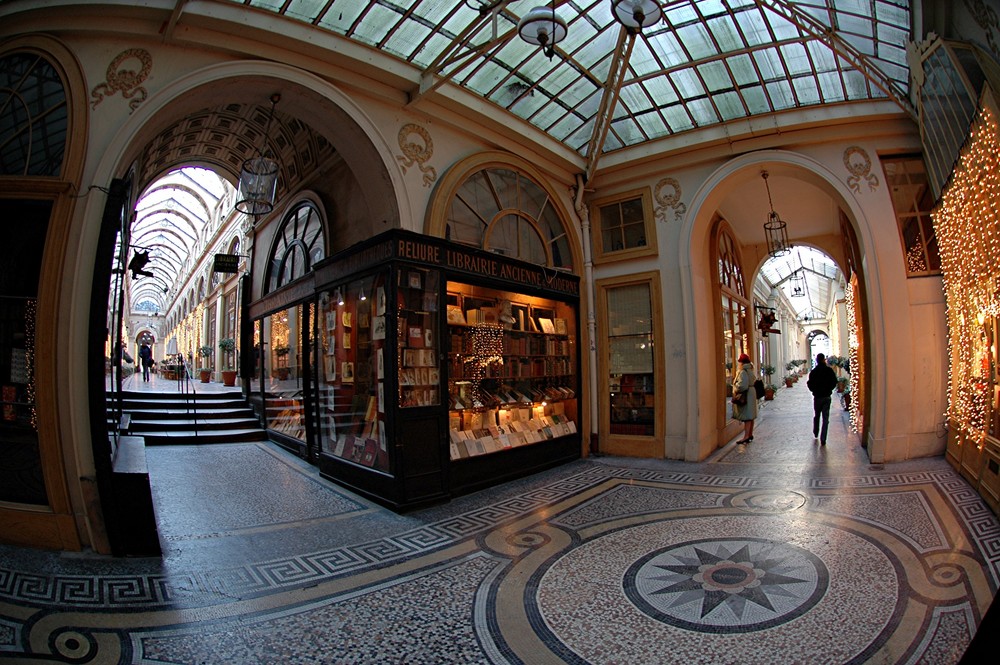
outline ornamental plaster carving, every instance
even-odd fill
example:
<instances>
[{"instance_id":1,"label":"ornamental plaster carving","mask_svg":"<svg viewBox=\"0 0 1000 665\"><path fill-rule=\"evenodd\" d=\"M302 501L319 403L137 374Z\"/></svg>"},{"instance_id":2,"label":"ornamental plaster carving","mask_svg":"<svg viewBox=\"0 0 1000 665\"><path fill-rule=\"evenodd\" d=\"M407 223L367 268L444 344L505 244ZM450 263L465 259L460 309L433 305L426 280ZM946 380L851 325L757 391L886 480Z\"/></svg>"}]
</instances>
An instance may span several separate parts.
<instances>
[{"instance_id":1,"label":"ornamental plaster carving","mask_svg":"<svg viewBox=\"0 0 1000 665\"><path fill-rule=\"evenodd\" d=\"M120 91L124 99L132 99L129 103L130 113L136 109L148 96L148 91L140 85L148 78L152 65L152 58L149 52L143 49L136 48L123 51L109 64L106 74L107 79L93 88L91 96L95 98L92 102L92 108L96 108L106 96L111 96ZM123 68L124 64L130 60L136 60L140 65L139 71Z\"/></svg>"},{"instance_id":2,"label":"ornamental plaster carving","mask_svg":"<svg viewBox=\"0 0 1000 665\"><path fill-rule=\"evenodd\" d=\"M1000 32L1000 22L997 11L983 0L965 0L964 4L975 21L983 30L990 48L995 56L1000 57L1000 48L994 36L994 31Z\"/></svg>"},{"instance_id":3,"label":"ornamental plaster carving","mask_svg":"<svg viewBox=\"0 0 1000 665\"><path fill-rule=\"evenodd\" d=\"M663 222L667 222L667 209L671 207L674 211L674 219L679 222L686 212L686 205L680 201L682 194L680 183L674 178L667 177L660 180L654 187L654 197L657 203L655 214L657 221ZM667 188L671 188L672 192L667 194Z\"/></svg>"},{"instance_id":4,"label":"ornamental plaster carving","mask_svg":"<svg viewBox=\"0 0 1000 665\"><path fill-rule=\"evenodd\" d=\"M851 146L844 151L843 160L846 168L852 175L847 179L847 183L852 190L857 193L860 192L860 183L862 180L866 181L869 187L870 191L875 191L878 187L880 183L878 177L870 173L871 167L871 160L866 151L857 146Z\"/></svg>"},{"instance_id":5,"label":"ornamental plaster carving","mask_svg":"<svg viewBox=\"0 0 1000 665\"><path fill-rule=\"evenodd\" d=\"M423 174L423 183L425 187L430 187L437 178L436 170L432 167L425 164L433 155L433 142L427 130L417 124L408 123L401 128L398 135L398 144L404 155L397 155L397 159L401 165L404 175L410 166L416 164Z\"/></svg>"}]
</instances>

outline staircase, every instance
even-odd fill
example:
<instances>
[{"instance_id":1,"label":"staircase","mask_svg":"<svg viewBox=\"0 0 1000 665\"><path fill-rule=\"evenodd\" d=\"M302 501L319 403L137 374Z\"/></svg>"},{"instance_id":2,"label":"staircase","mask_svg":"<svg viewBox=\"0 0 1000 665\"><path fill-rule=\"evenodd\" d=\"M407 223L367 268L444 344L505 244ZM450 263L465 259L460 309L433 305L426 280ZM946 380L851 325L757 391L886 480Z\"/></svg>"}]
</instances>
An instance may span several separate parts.
<instances>
[{"instance_id":1,"label":"staircase","mask_svg":"<svg viewBox=\"0 0 1000 665\"><path fill-rule=\"evenodd\" d=\"M265 441L269 438L240 392L191 394L137 392L123 391L123 412L122 433L137 437L143 437L146 445L177 445L208 444Z\"/></svg>"}]
</instances>

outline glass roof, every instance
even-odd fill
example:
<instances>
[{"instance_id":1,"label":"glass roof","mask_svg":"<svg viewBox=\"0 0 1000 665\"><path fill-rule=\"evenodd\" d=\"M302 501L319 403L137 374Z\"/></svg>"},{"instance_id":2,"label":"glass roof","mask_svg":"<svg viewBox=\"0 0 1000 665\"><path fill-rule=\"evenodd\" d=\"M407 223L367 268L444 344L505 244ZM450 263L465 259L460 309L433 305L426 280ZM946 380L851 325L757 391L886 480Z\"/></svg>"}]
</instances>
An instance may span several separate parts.
<instances>
[{"instance_id":1,"label":"glass roof","mask_svg":"<svg viewBox=\"0 0 1000 665\"><path fill-rule=\"evenodd\" d=\"M784 256L768 259L761 268L759 275L769 286L777 288L783 293L785 301L793 308L799 321L810 319L825 319L830 311L843 277L839 268L827 254L812 248L801 246L793 246L790 253Z\"/></svg>"},{"instance_id":2,"label":"glass roof","mask_svg":"<svg viewBox=\"0 0 1000 665\"><path fill-rule=\"evenodd\" d=\"M171 172L154 182L146 191L136 204L136 216L131 229L131 245L133 249L149 249L150 260L144 269L153 273L152 277L141 276L132 282L130 297L133 310L167 312L167 294L182 274L182 269L189 256L201 249L199 243L205 243L202 230L215 215L219 201L234 189L230 183L212 171L200 168L186 167Z\"/></svg>"},{"instance_id":3,"label":"glass roof","mask_svg":"<svg viewBox=\"0 0 1000 665\"><path fill-rule=\"evenodd\" d=\"M597 155L741 118L816 105L888 98L907 108L908 73L905 48L910 30L909 0L678 0L662 2L664 19L632 36L612 17L611 0L556 0L551 4L568 25L568 36L556 45L553 58L517 36L517 21L543 0L229 0L317 26L379 49L419 68L430 88L448 80L525 120L582 155L590 156L592 143L601 147ZM602 100L616 100L609 109Z\"/></svg>"}]
</instances>

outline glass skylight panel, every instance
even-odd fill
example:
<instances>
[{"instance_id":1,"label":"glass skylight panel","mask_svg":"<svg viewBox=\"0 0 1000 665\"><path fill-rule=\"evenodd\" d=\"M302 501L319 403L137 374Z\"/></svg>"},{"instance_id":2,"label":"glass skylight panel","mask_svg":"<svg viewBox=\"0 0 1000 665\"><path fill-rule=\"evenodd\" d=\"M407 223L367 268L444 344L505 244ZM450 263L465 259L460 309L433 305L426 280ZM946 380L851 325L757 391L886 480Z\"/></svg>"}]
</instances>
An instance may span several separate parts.
<instances>
[{"instance_id":1,"label":"glass skylight panel","mask_svg":"<svg viewBox=\"0 0 1000 665\"><path fill-rule=\"evenodd\" d=\"M816 79L811 76L800 76L792 78L792 82L799 105L813 105L821 102L820 93Z\"/></svg>"},{"instance_id":2,"label":"glass skylight panel","mask_svg":"<svg viewBox=\"0 0 1000 665\"><path fill-rule=\"evenodd\" d=\"M743 105L741 96L735 92L730 91L714 95L713 100L721 116L723 121L727 121L746 116L746 110Z\"/></svg>"},{"instance_id":3,"label":"glass skylight panel","mask_svg":"<svg viewBox=\"0 0 1000 665\"><path fill-rule=\"evenodd\" d=\"M729 57L726 61L737 86L744 86L753 83L758 82L758 74L749 55L745 54Z\"/></svg>"},{"instance_id":4,"label":"glass skylight panel","mask_svg":"<svg viewBox=\"0 0 1000 665\"><path fill-rule=\"evenodd\" d=\"M628 65L636 77L644 76L660 70L660 63L654 56L650 50L645 40L637 39L629 58Z\"/></svg>"},{"instance_id":5,"label":"glass skylight panel","mask_svg":"<svg viewBox=\"0 0 1000 665\"><path fill-rule=\"evenodd\" d=\"M741 88L742 97L747 106L748 110L751 115L759 115L771 112L770 102L766 96L762 86L758 84L752 86Z\"/></svg>"},{"instance_id":6,"label":"glass skylight panel","mask_svg":"<svg viewBox=\"0 0 1000 665\"><path fill-rule=\"evenodd\" d=\"M662 114L672 134L677 133L692 129L694 126L685 106L681 104L676 104L661 110Z\"/></svg>"},{"instance_id":7,"label":"glass skylight panel","mask_svg":"<svg viewBox=\"0 0 1000 665\"><path fill-rule=\"evenodd\" d=\"M677 36L683 44L691 58L696 60L713 56L717 54L717 50L712 42L706 26L703 24L699 23L683 27L677 29Z\"/></svg>"},{"instance_id":8,"label":"glass skylight panel","mask_svg":"<svg viewBox=\"0 0 1000 665\"><path fill-rule=\"evenodd\" d=\"M689 100L686 104L689 112L692 116L697 127L701 127L716 124L720 122L719 116L709 99L703 98Z\"/></svg>"},{"instance_id":9,"label":"glass skylight panel","mask_svg":"<svg viewBox=\"0 0 1000 665\"><path fill-rule=\"evenodd\" d=\"M784 60L789 75L794 76L813 72L813 67L805 48L801 43L784 44L780 48L780 52Z\"/></svg>"},{"instance_id":10,"label":"glass skylight panel","mask_svg":"<svg viewBox=\"0 0 1000 665\"><path fill-rule=\"evenodd\" d=\"M767 22L758 8L754 7L737 13L734 17L745 41L750 46L758 46L772 43L773 41Z\"/></svg>"},{"instance_id":11,"label":"glass skylight panel","mask_svg":"<svg viewBox=\"0 0 1000 665\"><path fill-rule=\"evenodd\" d=\"M693 69L689 69L691 68L675 72L671 74L671 80L674 85L683 99L690 99L703 96L706 92L701 81L696 75Z\"/></svg>"},{"instance_id":12,"label":"glass skylight panel","mask_svg":"<svg viewBox=\"0 0 1000 665\"><path fill-rule=\"evenodd\" d=\"M719 51L723 53L736 51L744 49L746 46L745 42L737 27L733 17L727 15L723 17L709 20L707 24L711 33L718 45Z\"/></svg>"},{"instance_id":13,"label":"glass skylight panel","mask_svg":"<svg viewBox=\"0 0 1000 665\"><path fill-rule=\"evenodd\" d=\"M658 36L653 44L656 56L658 56L665 68L669 68L689 63L690 59L682 46L675 33L669 32Z\"/></svg>"},{"instance_id":14,"label":"glass skylight panel","mask_svg":"<svg viewBox=\"0 0 1000 665\"><path fill-rule=\"evenodd\" d=\"M865 100L870 97L884 97L884 94L872 88L866 78L859 72L852 70L848 70L843 73L848 100Z\"/></svg>"},{"instance_id":15,"label":"glass skylight panel","mask_svg":"<svg viewBox=\"0 0 1000 665\"><path fill-rule=\"evenodd\" d=\"M709 92L718 92L727 89L732 89L734 84L724 63L719 61L711 61L698 66L697 71Z\"/></svg>"},{"instance_id":16,"label":"glass skylight panel","mask_svg":"<svg viewBox=\"0 0 1000 665\"><path fill-rule=\"evenodd\" d=\"M582 153L586 148L589 142L595 126L595 119L592 117L586 121L580 124L575 131L571 131L563 140L574 149Z\"/></svg>"},{"instance_id":17,"label":"glass skylight panel","mask_svg":"<svg viewBox=\"0 0 1000 665\"><path fill-rule=\"evenodd\" d=\"M765 82L774 80L785 77L785 70L779 54L777 48L769 48L764 50L754 51L753 56L756 63L761 79Z\"/></svg>"},{"instance_id":18,"label":"glass skylight panel","mask_svg":"<svg viewBox=\"0 0 1000 665\"><path fill-rule=\"evenodd\" d=\"M783 110L795 108L796 104L792 92L791 86L787 80L771 82L766 84L767 93L775 110Z\"/></svg>"},{"instance_id":19,"label":"glass skylight panel","mask_svg":"<svg viewBox=\"0 0 1000 665\"><path fill-rule=\"evenodd\" d=\"M640 113L634 116L645 134L652 139L661 137L669 134L669 128L665 125L662 117L659 112L653 111Z\"/></svg>"},{"instance_id":20,"label":"glass skylight panel","mask_svg":"<svg viewBox=\"0 0 1000 665\"><path fill-rule=\"evenodd\" d=\"M620 92L620 97L621 103L634 113L645 111L653 108L653 102L646 92L644 87L638 84L623 86Z\"/></svg>"},{"instance_id":21,"label":"glass skylight panel","mask_svg":"<svg viewBox=\"0 0 1000 665\"><path fill-rule=\"evenodd\" d=\"M616 135L620 138L625 145L633 145L645 140L646 137L632 118L624 118L624 119L613 121L611 126Z\"/></svg>"},{"instance_id":22,"label":"glass skylight panel","mask_svg":"<svg viewBox=\"0 0 1000 665\"><path fill-rule=\"evenodd\" d=\"M828 103L837 102L841 102L846 100L846 92L843 86L841 77L839 72L835 71L834 72L818 73L816 78L819 84L824 101Z\"/></svg>"},{"instance_id":23,"label":"glass skylight panel","mask_svg":"<svg viewBox=\"0 0 1000 665\"><path fill-rule=\"evenodd\" d=\"M646 79L643 84L653 102L661 106L677 103L679 100L676 90L670 81L668 75L663 75L650 79Z\"/></svg>"},{"instance_id":24,"label":"glass skylight panel","mask_svg":"<svg viewBox=\"0 0 1000 665\"><path fill-rule=\"evenodd\" d=\"M668 25L677 26L699 20L699 16L690 4L678 4L664 7L664 16Z\"/></svg>"},{"instance_id":25,"label":"glass skylight panel","mask_svg":"<svg viewBox=\"0 0 1000 665\"><path fill-rule=\"evenodd\" d=\"M397 55L408 61L423 44L430 34L431 30L415 21L409 21L400 29L393 31L380 48ZM426 64L430 64L429 60Z\"/></svg>"}]
</instances>

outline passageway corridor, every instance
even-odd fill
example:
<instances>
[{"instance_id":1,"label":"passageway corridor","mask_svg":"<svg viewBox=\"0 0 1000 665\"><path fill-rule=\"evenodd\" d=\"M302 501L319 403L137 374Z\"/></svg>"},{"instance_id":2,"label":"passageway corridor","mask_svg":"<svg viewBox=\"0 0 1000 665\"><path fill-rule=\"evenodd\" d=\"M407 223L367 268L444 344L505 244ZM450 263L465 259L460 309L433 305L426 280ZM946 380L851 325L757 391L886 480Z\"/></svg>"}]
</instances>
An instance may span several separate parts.
<instances>
[{"instance_id":1,"label":"passageway corridor","mask_svg":"<svg viewBox=\"0 0 1000 665\"><path fill-rule=\"evenodd\" d=\"M971 488L942 458L872 466L835 401L827 447L812 439L810 395L801 381L763 405L750 446L730 445L702 464L607 457L583 460L429 509L398 516L320 478L314 468L270 443L150 447L147 451L162 545L163 559L118 559L0 547L0 659L37 658L84 663L770 663L957 663L997 589L1000 572L1000 525Z\"/></svg>"}]
</instances>

